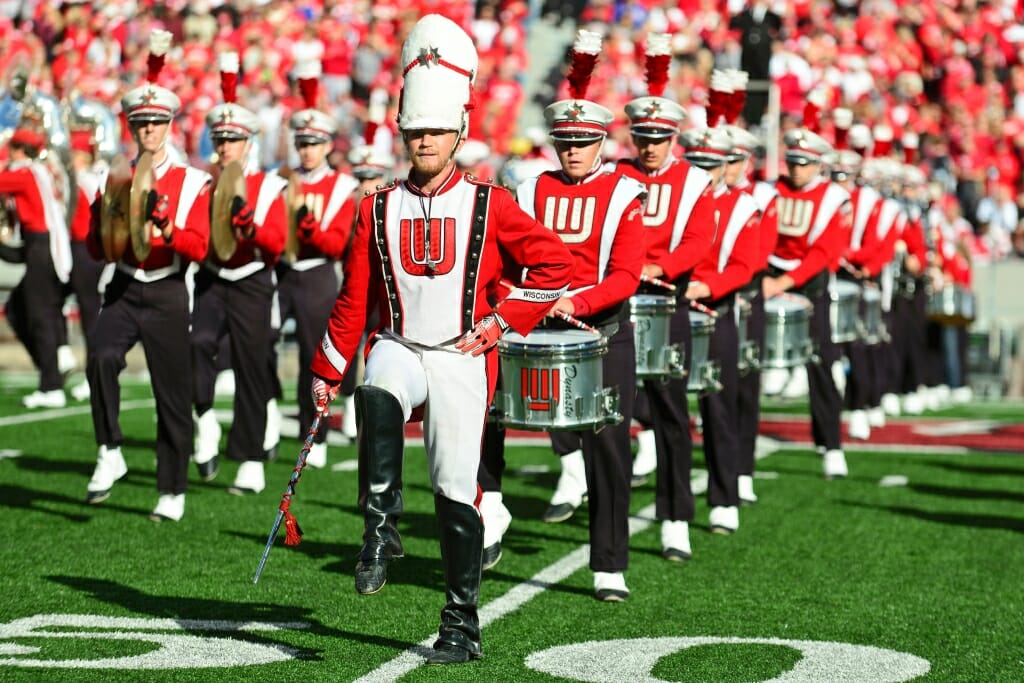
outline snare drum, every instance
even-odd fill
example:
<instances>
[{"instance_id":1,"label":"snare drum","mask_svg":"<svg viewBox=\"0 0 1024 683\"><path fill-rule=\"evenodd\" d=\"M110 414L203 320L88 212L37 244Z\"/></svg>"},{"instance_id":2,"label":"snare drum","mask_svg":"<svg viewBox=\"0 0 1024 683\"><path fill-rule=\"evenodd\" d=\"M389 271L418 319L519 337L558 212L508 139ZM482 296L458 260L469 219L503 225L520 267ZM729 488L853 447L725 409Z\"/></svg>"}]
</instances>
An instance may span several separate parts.
<instances>
[{"instance_id":1,"label":"snare drum","mask_svg":"<svg viewBox=\"0 0 1024 683\"><path fill-rule=\"evenodd\" d=\"M937 292L929 291L926 310L928 318L942 324L957 326L968 326L976 317L974 296L972 292L960 285L947 285Z\"/></svg>"},{"instance_id":2,"label":"snare drum","mask_svg":"<svg viewBox=\"0 0 1024 683\"><path fill-rule=\"evenodd\" d=\"M710 360L710 339L715 326L715 319L709 315L695 310L689 310L691 337L691 358L687 389L691 392L712 392L718 389L718 382L719 370L716 362Z\"/></svg>"},{"instance_id":3,"label":"snare drum","mask_svg":"<svg viewBox=\"0 0 1024 683\"><path fill-rule=\"evenodd\" d=\"M736 296L736 303L739 350L737 368L742 375L759 368L759 351L756 339L752 338L750 327L750 323L752 311L752 305L747 299L741 296Z\"/></svg>"},{"instance_id":4,"label":"snare drum","mask_svg":"<svg viewBox=\"0 0 1024 683\"><path fill-rule=\"evenodd\" d=\"M846 280L837 280L829 285L831 338L833 343L844 343L856 341L858 337L858 330L860 291L860 286L856 283Z\"/></svg>"},{"instance_id":5,"label":"snare drum","mask_svg":"<svg viewBox=\"0 0 1024 683\"><path fill-rule=\"evenodd\" d=\"M674 297L661 295L641 294L630 298L630 317L634 327L636 375L638 379L663 377L681 377L685 376L684 353L680 345L670 343L670 327L671 319L677 309Z\"/></svg>"},{"instance_id":6,"label":"snare drum","mask_svg":"<svg viewBox=\"0 0 1024 683\"><path fill-rule=\"evenodd\" d=\"M865 286L862 291L861 320L861 336L866 345L876 345L887 340L888 336L882 317L882 295L879 287Z\"/></svg>"},{"instance_id":7,"label":"snare drum","mask_svg":"<svg viewBox=\"0 0 1024 683\"><path fill-rule=\"evenodd\" d=\"M785 294L765 300L766 328L764 354L761 360L761 368L786 369L803 365L810 359L813 351L813 343L810 337L810 321L814 305L806 297L796 294Z\"/></svg>"},{"instance_id":8,"label":"snare drum","mask_svg":"<svg viewBox=\"0 0 1024 683\"><path fill-rule=\"evenodd\" d=\"M539 431L577 431L620 422L622 418L618 411L618 387L603 387L603 358L607 351L607 338L580 330L535 330L525 337L510 331L499 340L498 345L503 387L494 397L494 414L497 420L509 427Z\"/></svg>"}]
</instances>

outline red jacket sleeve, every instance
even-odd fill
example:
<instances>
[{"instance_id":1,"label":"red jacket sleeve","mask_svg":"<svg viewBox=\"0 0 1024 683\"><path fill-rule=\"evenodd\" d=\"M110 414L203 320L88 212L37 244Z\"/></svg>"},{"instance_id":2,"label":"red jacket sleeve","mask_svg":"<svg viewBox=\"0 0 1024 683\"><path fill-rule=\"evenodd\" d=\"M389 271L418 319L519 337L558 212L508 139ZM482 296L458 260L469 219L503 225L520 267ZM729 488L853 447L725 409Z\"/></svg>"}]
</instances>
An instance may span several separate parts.
<instances>
[{"instance_id":1,"label":"red jacket sleeve","mask_svg":"<svg viewBox=\"0 0 1024 683\"><path fill-rule=\"evenodd\" d=\"M908 253L917 257L922 264L926 263L927 256L924 234L920 219L908 220L903 230L902 238L907 247Z\"/></svg>"},{"instance_id":2,"label":"red jacket sleeve","mask_svg":"<svg viewBox=\"0 0 1024 683\"><path fill-rule=\"evenodd\" d=\"M337 260L341 259L349 245L349 241L351 234L351 228L356 209L356 200L349 196L325 230L314 230L310 237L305 241L317 249L330 259Z\"/></svg>"},{"instance_id":3,"label":"red jacket sleeve","mask_svg":"<svg viewBox=\"0 0 1024 683\"><path fill-rule=\"evenodd\" d=\"M800 287L823 270L830 267L836 261L846 248L849 243L850 229L850 220L852 212L850 201L846 200L838 207L831 218L827 227L811 246L799 265L786 274L794 281L794 287Z\"/></svg>"},{"instance_id":4,"label":"red jacket sleeve","mask_svg":"<svg viewBox=\"0 0 1024 683\"><path fill-rule=\"evenodd\" d=\"M80 187L77 191L78 196L75 207L75 211L70 222L70 237L72 241L79 242L87 240L92 226L92 212L88 196Z\"/></svg>"},{"instance_id":5,"label":"red jacket sleeve","mask_svg":"<svg viewBox=\"0 0 1024 683\"><path fill-rule=\"evenodd\" d=\"M34 178L31 173L15 171L0 171L0 194L25 194L34 188L35 182Z\"/></svg>"},{"instance_id":6,"label":"red jacket sleeve","mask_svg":"<svg viewBox=\"0 0 1024 683\"><path fill-rule=\"evenodd\" d=\"M702 260L711 248L717 228L715 218L715 200L710 185L704 191L695 204L687 223L683 236L676 248L662 257L656 264L661 267L667 280L672 281L695 268Z\"/></svg>"},{"instance_id":7,"label":"red jacket sleeve","mask_svg":"<svg viewBox=\"0 0 1024 683\"><path fill-rule=\"evenodd\" d=\"M894 223L887 232L885 236L877 242L877 247L870 256L870 257L861 267L873 276L879 274L888 263L893 260L895 253L895 245L900 233L899 223L902 219L898 216Z\"/></svg>"},{"instance_id":8,"label":"red jacket sleeve","mask_svg":"<svg viewBox=\"0 0 1024 683\"><path fill-rule=\"evenodd\" d=\"M759 214L754 214L741 230L723 271L718 273L716 253L713 263L709 257L695 270L694 277L708 285L710 292L710 299L715 300L739 289L749 282L754 274L759 253ZM704 268L708 264L712 264L713 268Z\"/></svg>"},{"instance_id":9,"label":"red jacket sleeve","mask_svg":"<svg viewBox=\"0 0 1024 683\"><path fill-rule=\"evenodd\" d=\"M180 229L174 228L172 248L182 256L192 261L201 262L206 256L209 247L210 199L210 183L207 182L197 196L190 209L184 226Z\"/></svg>"},{"instance_id":10,"label":"red jacket sleeve","mask_svg":"<svg viewBox=\"0 0 1024 683\"><path fill-rule=\"evenodd\" d=\"M875 252L883 247L883 240L878 237L878 223L884 201L876 201L872 207L866 222L860 248L855 251L849 250L846 258L853 265L862 268L873 259Z\"/></svg>"},{"instance_id":11,"label":"red jacket sleeve","mask_svg":"<svg viewBox=\"0 0 1024 683\"><path fill-rule=\"evenodd\" d=\"M263 255L263 260L268 263L273 263L277 261L284 249L287 235L288 223L287 209L283 195L278 195L272 203L262 224L257 227L253 240Z\"/></svg>"},{"instance_id":12,"label":"red jacket sleeve","mask_svg":"<svg viewBox=\"0 0 1024 683\"><path fill-rule=\"evenodd\" d=\"M578 316L589 316L618 304L627 299L636 292L643 267L644 248L643 244L644 230L642 222L642 207L639 197L628 205L618 226L611 248L605 277L595 286L578 293L571 297Z\"/></svg>"}]
</instances>

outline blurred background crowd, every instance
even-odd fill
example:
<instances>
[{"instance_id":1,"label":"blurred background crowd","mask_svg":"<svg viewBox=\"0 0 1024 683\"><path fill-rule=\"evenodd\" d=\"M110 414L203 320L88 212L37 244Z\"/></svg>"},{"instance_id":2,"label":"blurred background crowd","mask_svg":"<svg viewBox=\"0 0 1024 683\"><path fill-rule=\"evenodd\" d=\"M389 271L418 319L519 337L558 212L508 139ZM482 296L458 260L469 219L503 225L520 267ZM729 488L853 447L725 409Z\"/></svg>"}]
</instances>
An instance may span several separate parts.
<instances>
[{"instance_id":1,"label":"blurred background crowd","mask_svg":"<svg viewBox=\"0 0 1024 683\"><path fill-rule=\"evenodd\" d=\"M292 162L294 153L284 122L302 103L292 70L297 63L318 58L322 65L321 107L334 114L340 125L332 161L344 167L348 152L372 130L370 143L398 155L394 123L401 81L400 45L419 15L439 11L462 24L476 41L480 55L476 108L471 119L471 163L479 176L493 175L509 157L544 156L546 140L540 128L524 125L524 110L565 96L562 66L540 74L532 69L527 37L535 21L556 27L567 23L602 32L606 45L588 95L623 117L604 151L611 158L632 154L622 105L646 91L642 72L643 38L650 31L673 33L674 57L667 94L688 108L693 125L703 125L707 86L713 68L742 68L753 82L743 117L755 132L776 132L761 122L769 106L766 82L777 85L780 133L799 123L809 94L825 102L824 111L840 106L852 109L859 123L891 127L897 148L916 137L914 160L951 198L945 210L972 226L974 260L1024 257L1024 0L768 0L478 0L313 0L294 2L191 0L109 0L102 2L0 1L0 72L7 80L16 68L28 67L34 87L59 99L79 95L107 105L117 115L121 94L138 83L145 72L146 42L152 28L172 31L175 46L159 81L182 97L183 108L174 130L175 145L198 167L209 166L212 153L203 117L220 99L216 54L233 49L242 55L239 103L259 113L264 125L260 158L267 169ZM772 178L778 171L762 164L760 174Z\"/></svg>"}]
</instances>

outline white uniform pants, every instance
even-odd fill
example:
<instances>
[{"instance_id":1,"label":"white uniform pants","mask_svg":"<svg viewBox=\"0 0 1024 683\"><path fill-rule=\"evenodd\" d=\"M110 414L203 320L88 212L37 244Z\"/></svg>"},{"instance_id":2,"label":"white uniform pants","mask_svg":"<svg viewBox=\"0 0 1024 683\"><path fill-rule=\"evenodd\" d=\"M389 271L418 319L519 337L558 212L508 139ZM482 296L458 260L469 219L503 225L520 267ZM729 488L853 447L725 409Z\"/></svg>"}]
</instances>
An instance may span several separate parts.
<instances>
[{"instance_id":1,"label":"white uniform pants","mask_svg":"<svg viewBox=\"0 0 1024 683\"><path fill-rule=\"evenodd\" d=\"M407 421L415 408L423 406L423 431L433 491L459 503L474 505L477 497L477 476L487 405L487 384L485 356L473 357L467 354L407 347L395 341L380 339L373 346L367 358L364 384L386 390L398 400L402 408L404 417Z\"/></svg>"}]
</instances>

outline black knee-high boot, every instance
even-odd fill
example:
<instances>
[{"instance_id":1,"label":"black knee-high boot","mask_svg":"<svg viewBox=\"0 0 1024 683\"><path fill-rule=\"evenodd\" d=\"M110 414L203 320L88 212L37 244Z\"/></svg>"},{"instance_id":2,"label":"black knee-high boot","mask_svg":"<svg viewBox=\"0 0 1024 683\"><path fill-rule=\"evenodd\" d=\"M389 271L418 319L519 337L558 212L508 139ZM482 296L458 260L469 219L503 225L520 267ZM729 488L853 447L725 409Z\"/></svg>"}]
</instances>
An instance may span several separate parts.
<instances>
[{"instance_id":1,"label":"black knee-high boot","mask_svg":"<svg viewBox=\"0 0 1024 683\"><path fill-rule=\"evenodd\" d=\"M359 481L359 506L363 510L365 523L362 547L355 570L355 589L362 594L371 594L380 590L387 580L387 564L390 559L403 557L404 552L396 524L403 511L402 484L402 470L404 439L404 418L401 405L389 391L370 386L359 386L355 392L358 432Z\"/></svg>"},{"instance_id":2,"label":"black knee-high boot","mask_svg":"<svg viewBox=\"0 0 1024 683\"><path fill-rule=\"evenodd\" d=\"M478 607L482 567L483 525L477 510L471 505L456 502L441 495L435 495L435 508L440 524L441 555L445 576L447 602L441 613L439 636L427 661L432 664L462 663L481 656L480 631L478 616Z\"/></svg>"}]
</instances>

